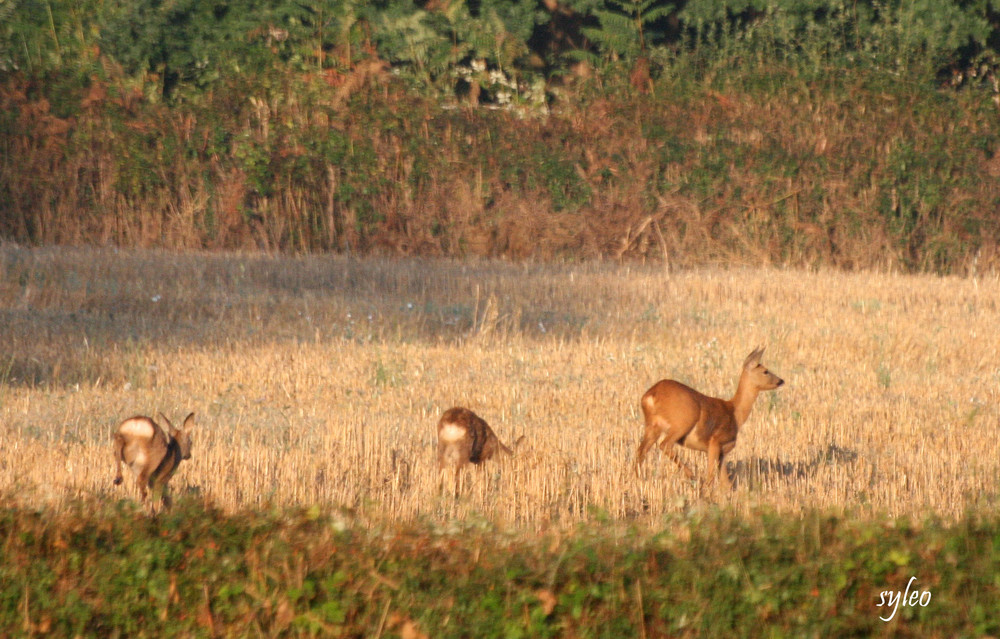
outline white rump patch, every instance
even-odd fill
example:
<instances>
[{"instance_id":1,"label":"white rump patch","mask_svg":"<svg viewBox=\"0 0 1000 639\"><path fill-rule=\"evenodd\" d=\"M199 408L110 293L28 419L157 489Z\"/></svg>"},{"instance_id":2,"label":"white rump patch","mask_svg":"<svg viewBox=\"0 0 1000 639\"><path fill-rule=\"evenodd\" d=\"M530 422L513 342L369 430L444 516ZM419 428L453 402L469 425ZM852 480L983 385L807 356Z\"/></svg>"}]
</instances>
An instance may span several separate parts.
<instances>
[{"instance_id":1,"label":"white rump patch","mask_svg":"<svg viewBox=\"0 0 1000 639\"><path fill-rule=\"evenodd\" d=\"M122 423L119 429L120 433L127 436L151 439L154 437L154 427L149 421L141 419L129 419Z\"/></svg>"},{"instance_id":2,"label":"white rump patch","mask_svg":"<svg viewBox=\"0 0 1000 639\"><path fill-rule=\"evenodd\" d=\"M465 427L452 423L446 423L439 431L439 440L447 442L457 442L465 439L467 431Z\"/></svg>"}]
</instances>

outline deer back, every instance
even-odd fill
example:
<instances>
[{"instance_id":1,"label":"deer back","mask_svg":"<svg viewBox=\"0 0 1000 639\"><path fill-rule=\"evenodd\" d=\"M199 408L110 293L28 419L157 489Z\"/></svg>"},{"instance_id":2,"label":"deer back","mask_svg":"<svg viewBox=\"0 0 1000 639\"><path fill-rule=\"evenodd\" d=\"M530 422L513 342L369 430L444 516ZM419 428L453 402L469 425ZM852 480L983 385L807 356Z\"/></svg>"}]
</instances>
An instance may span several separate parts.
<instances>
[{"instance_id":1,"label":"deer back","mask_svg":"<svg viewBox=\"0 0 1000 639\"><path fill-rule=\"evenodd\" d=\"M499 450L512 455L511 450L502 444L487 422L470 410L462 407L455 407L445 411L438 424L439 456L439 464L443 466L453 464L461 465L467 463L479 464L494 457Z\"/></svg>"}]
</instances>

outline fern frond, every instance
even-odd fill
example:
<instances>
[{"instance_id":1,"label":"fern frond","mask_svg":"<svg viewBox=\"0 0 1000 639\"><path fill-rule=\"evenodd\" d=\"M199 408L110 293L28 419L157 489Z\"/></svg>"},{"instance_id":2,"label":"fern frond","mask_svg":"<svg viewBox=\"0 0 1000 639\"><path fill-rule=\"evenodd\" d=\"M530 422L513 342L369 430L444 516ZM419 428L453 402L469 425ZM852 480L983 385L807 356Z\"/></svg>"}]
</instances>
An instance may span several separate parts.
<instances>
[{"instance_id":1,"label":"fern frond","mask_svg":"<svg viewBox=\"0 0 1000 639\"><path fill-rule=\"evenodd\" d=\"M650 24L657 20L668 17L675 11L676 7L671 3L649 9L641 14L641 19L644 24Z\"/></svg>"},{"instance_id":2,"label":"fern frond","mask_svg":"<svg viewBox=\"0 0 1000 639\"><path fill-rule=\"evenodd\" d=\"M635 21L628 16L610 11L599 10L594 12L600 23L601 29L618 36L633 35L638 33Z\"/></svg>"}]
</instances>

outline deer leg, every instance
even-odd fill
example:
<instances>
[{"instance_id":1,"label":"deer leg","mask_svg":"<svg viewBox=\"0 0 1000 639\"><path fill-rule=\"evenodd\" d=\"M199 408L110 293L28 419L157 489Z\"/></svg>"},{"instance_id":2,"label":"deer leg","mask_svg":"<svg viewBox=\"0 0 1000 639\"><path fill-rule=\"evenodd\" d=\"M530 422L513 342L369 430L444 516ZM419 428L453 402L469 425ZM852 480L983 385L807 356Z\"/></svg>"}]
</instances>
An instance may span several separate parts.
<instances>
[{"instance_id":1,"label":"deer leg","mask_svg":"<svg viewBox=\"0 0 1000 639\"><path fill-rule=\"evenodd\" d=\"M648 451L651 447L655 445L659 432L653 429L647 428L644 437L637 450L635 461L633 467L634 474L639 477L640 467L643 462Z\"/></svg>"},{"instance_id":2,"label":"deer leg","mask_svg":"<svg viewBox=\"0 0 1000 639\"><path fill-rule=\"evenodd\" d=\"M717 440L710 440L708 448L708 470L709 478L706 485L712 485L717 478L721 476L720 483L725 485L727 489L732 490L732 482L723 468L724 459L726 454L734 447L735 443L731 442L724 445L720 444Z\"/></svg>"},{"instance_id":3,"label":"deer leg","mask_svg":"<svg viewBox=\"0 0 1000 639\"><path fill-rule=\"evenodd\" d=\"M448 485L451 484L457 491L457 469L451 468L447 465L441 465L439 468L439 473L438 490L439 494L445 494L448 490ZM449 474L453 474L452 478L447 477Z\"/></svg>"},{"instance_id":4,"label":"deer leg","mask_svg":"<svg viewBox=\"0 0 1000 639\"><path fill-rule=\"evenodd\" d=\"M659 445L662 452L672 460L684 473L688 479L694 479L695 475L681 460L677 454L675 447L690 431L694 426L687 428L679 428L671 426L667 431L666 435Z\"/></svg>"},{"instance_id":5,"label":"deer leg","mask_svg":"<svg viewBox=\"0 0 1000 639\"><path fill-rule=\"evenodd\" d=\"M672 441L669 438L663 441L660 445L662 452L668 456L684 473L689 480L694 479L695 475L679 457L677 454L675 447L676 443L681 439L678 437Z\"/></svg>"},{"instance_id":6,"label":"deer leg","mask_svg":"<svg viewBox=\"0 0 1000 639\"><path fill-rule=\"evenodd\" d=\"M735 441L724 444L721 447L717 470L721 477L723 482L728 490L732 490L733 486L731 478L725 468L725 458L735 446Z\"/></svg>"},{"instance_id":7,"label":"deer leg","mask_svg":"<svg viewBox=\"0 0 1000 639\"><path fill-rule=\"evenodd\" d=\"M721 449L719 443L715 440L710 440L708 447L708 478L705 486L711 486L715 481L719 473L719 469L721 462Z\"/></svg>"},{"instance_id":8,"label":"deer leg","mask_svg":"<svg viewBox=\"0 0 1000 639\"><path fill-rule=\"evenodd\" d=\"M144 469L137 478L137 485L140 493L141 501L146 501L148 496L148 491L147 487L150 482L147 470L146 472Z\"/></svg>"},{"instance_id":9,"label":"deer leg","mask_svg":"<svg viewBox=\"0 0 1000 639\"><path fill-rule=\"evenodd\" d=\"M114 452L116 468L116 475L113 481L114 485L119 485L123 482L122 466L121 466L124 453L125 439L118 434L116 434L114 438Z\"/></svg>"},{"instance_id":10,"label":"deer leg","mask_svg":"<svg viewBox=\"0 0 1000 639\"><path fill-rule=\"evenodd\" d=\"M168 501L166 494L166 486L160 482L154 477L148 479L148 497L144 495L145 504L151 516L154 516L163 510Z\"/></svg>"}]
</instances>

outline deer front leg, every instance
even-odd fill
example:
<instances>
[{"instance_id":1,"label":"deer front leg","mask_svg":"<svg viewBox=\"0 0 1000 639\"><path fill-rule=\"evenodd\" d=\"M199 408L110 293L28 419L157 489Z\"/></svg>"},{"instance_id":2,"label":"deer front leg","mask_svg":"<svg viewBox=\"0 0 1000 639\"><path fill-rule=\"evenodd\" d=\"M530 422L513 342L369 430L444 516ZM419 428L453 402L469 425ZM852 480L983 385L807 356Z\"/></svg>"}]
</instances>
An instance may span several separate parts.
<instances>
[{"instance_id":1,"label":"deer front leg","mask_svg":"<svg viewBox=\"0 0 1000 639\"><path fill-rule=\"evenodd\" d=\"M165 483L159 483L156 489L159 493L163 510L169 510L172 505L172 499L169 492L169 485Z\"/></svg>"},{"instance_id":2,"label":"deer front leg","mask_svg":"<svg viewBox=\"0 0 1000 639\"><path fill-rule=\"evenodd\" d=\"M707 472L708 478L705 486L712 486L718 477L722 458L721 453L721 448L718 441L713 440L709 442L708 451L708 463Z\"/></svg>"},{"instance_id":3,"label":"deer front leg","mask_svg":"<svg viewBox=\"0 0 1000 639\"><path fill-rule=\"evenodd\" d=\"M708 448L708 473L709 477L706 485L712 485L717 478L721 477L720 483L724 485L728 490L732 490L732 483L728 475L724 470L723 465L726 454L731 451L736 442L730 442L726 444L721 444L716 440L710 440Z\"/></svg>"},{"instance_id":4,"label":"deer front leg","mask_svg":"<svg viewBox=\"0 0 1000 639\"><path fill-rule=\"evenodd\" d=\"M728 490L733 490L733 484L728 472L725 470L725 459L735 446L735 440L722 445L718 465L718 471L721 475L722 479Z\"/></svg>"}]
</instances>

